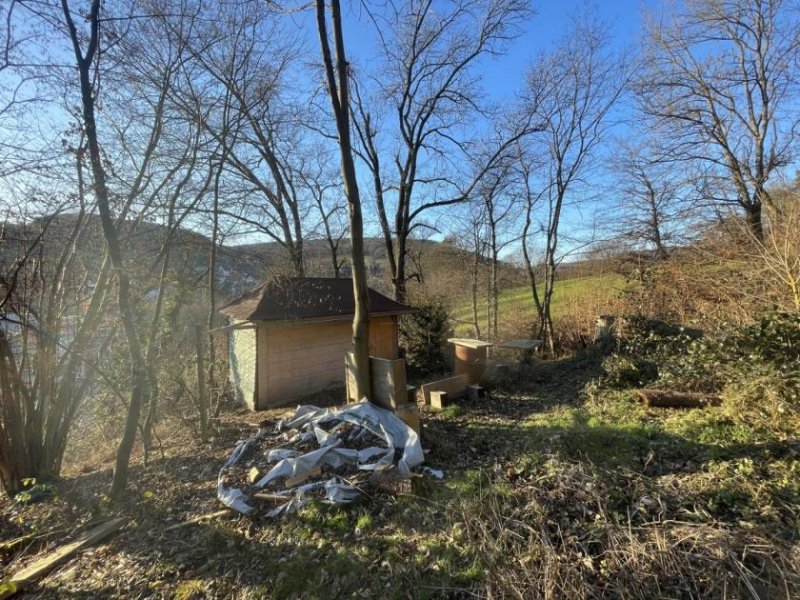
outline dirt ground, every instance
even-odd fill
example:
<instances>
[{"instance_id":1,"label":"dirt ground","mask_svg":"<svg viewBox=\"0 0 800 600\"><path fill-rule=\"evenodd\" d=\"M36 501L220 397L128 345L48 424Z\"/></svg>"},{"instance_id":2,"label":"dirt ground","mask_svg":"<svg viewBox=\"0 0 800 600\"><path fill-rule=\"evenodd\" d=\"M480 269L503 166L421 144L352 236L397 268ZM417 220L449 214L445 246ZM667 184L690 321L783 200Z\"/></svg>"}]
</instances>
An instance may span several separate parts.
<instances>
[{"instance_id":1,"label":"dirt ground","mask_svg":"<svg viewBox=\"0 0 800 600\"><path fill-rule=\"evenodd\" d=\"M110 516L126 516L130 522L119 534L79 555L27 591L35 597L120 596L137 597L183 595L194 597L237 595L239 588L259 590L265 579L270 580L293 553L293 539L274 535L276 530L286 530L288 524L237 516L232 510L229 516L165 531L168 527L223 508L216 499L217 472L237 441L255 433L259 425L273 427L279 419L294 412L292 406L254 413L240 408L222 413L215 423L213 438L206 444L199 443L190 428L177 423L163 424L158 433L159 446L144 469L140 447L133 456L127 500L113 504L107 495L111 480L114 457L113 443L99 448L96 440L74 440L62 481L56 484L54 499L22 506L0 499L0 539L7 541L34 533L39 536L3 556L2 571L9 574L36 559L97 521ZM506 435L489 444L483 441L478 449L459 410L439 414L423 411L423 441L429 465L445 470L448 476L473 468L496 467L513 459L514 439ZM536 408L529 398L504 395L502 405L489 399L464 408L472 419L508 428ZM358 511L373 516L386 508L366 497ZM538 365L531 383L546 381L551 377L548 366ZM316 405L335 405L335 398L324 394L309 400ZM321 533L346 538L354 532ZM561 381L558 386L562 392L569 382Z\"/></svg>"},{"instance_id":2,"label":"dirt ground","mask_svg":"<svg viewBox=\"0 0 800 600\"><path fill-rule=\"evenodd\" d=\"M89 440L74 443L73 459L52 499L24 506L0 499L0 541L33 534L38 536L0 555L2 576L23 567L99 519L123 515L129 522L121 532L62 565L26 592L31 597L222 598L437 597L744 597L752 587L757 598L790 597L799 589L798 490L791 473L800 473L798 443L734 445L722 434L712 439L718 419L712 411L672 413L647 411L616 392L593 400L586 390L601 372L599 357L588 355L564 361L538 364L500 384L484 400L460 402L440 413L422 411L426 464L445 471L444 482L427 481L408 494L364 497L345 509L316 503L281 521L228 515L168 530L172 526L221 508L216 498L217 472L237 441L255 433L259 424L273 425L292 408L253 413L242 410L225 411L215 423L213 439L200 444L188 427L175 422L162 425L159 435L164 452L156 451L147 468L134 456L127 500L116 504L107 499L114 449Z\"/></svg>"}]
</instances>

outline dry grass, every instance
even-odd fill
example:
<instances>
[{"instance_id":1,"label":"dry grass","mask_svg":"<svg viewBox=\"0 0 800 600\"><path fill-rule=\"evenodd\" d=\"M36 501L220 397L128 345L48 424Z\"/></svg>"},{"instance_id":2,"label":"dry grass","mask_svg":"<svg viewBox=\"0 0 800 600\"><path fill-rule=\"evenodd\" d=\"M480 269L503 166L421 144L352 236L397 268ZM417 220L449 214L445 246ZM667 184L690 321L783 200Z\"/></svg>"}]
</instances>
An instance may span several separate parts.
<instances>
[{"instance_id":1,"label":"dry grass","mask_svg":"<svg viewBox=\"0 0 800 600\"><path fill-rule=\"evenodd\" d=\"M556 282L553 300L553 312L556 348L559 356L565 356L584 347L593 340L596 320L599 315L620 315L624 305L624 292L628 284L620 275L607 275L573 279ZM498 340L526 339L536 334L538 326L529 286L523 286L504 290L500 297ZM471 306L468 300L462 301L453 313L457 335L474 335L471 320ZM484 298L479 306L482 331L486 331L486 303Z\"/></svg>"},{"instance_id":2,"label":"dry grass","mask_svg":"<svg viewBox=\"0 0 800 600\"><path fill-rule=\"evenodd\" d=\"M472 548L479 549L477 558L484 566L487 577L484 590L489 597L546 598L632 598L643 599L667 597L716 598L793 598L800 590L800 561L791 546L754 531L711 520L704 522L672 518L662 498L647 494L660 486L640 473L619 473L613 482L641 496L624 514L614 513L608 500L619 494L602 483L610 478L593 465L577 462L566 464L555 457L544 472L528 472L525 484L516 484L508 494L498 494L490 488L478 495L461 500L454 514L463 515L463 525Z\"/></svg>"},{"instance_id":3,"label":"dry grass","mask_svg":"<svg viewBox=\"0 0 800 600\"><path fill-rule=\"evenodd\" d=\"M654 264L646 269L638 286L631 288L624 310L625 314L640 314L710 329L752 322L753 316L767 309L790 311L800 309L800 204L787 213L784 221L769 228L763 243L755 240L740 223L732 222L726 227L710 231L698 242L673 254L670 260Z\"/></svg>"},{"instance_id":4,"label":"dry grass","mask_svg":"<svg viewBox=\"0 0 800 600\"><path fill-rule=\"evenodd\" d=\"M114 454L76 441L72 456L79 457L54 500L22 507L0 500L3 538L72 527L104 514L126 514L132 525L112 541L72 561L33 590L41 596L280 598L286 597L491 598L800 598L800 450L790 439L777 443L726 417L726 407L689 411L649 410L633 402L628 392L604 389L594 383L601 374L601 353L590 351L569 359L538 363L523 371L521 380L493 390L489 399L464 402L442 413L422 412L427 463L446 472L444 482L425 481L410 494L373 498L343 509L317 503L282 521L232 516L168 531L167 526L219 508L215 498L216 470L235 443L265 417L275 421L281 414L224 413L209 444L201 444L180 423L165 423L161 431L165 454L143 469L137 454L129 500L114 506L105 498ZM63 538L60 533L3 557L3 569L24 565Z\"/></svg>"}]
</instances>

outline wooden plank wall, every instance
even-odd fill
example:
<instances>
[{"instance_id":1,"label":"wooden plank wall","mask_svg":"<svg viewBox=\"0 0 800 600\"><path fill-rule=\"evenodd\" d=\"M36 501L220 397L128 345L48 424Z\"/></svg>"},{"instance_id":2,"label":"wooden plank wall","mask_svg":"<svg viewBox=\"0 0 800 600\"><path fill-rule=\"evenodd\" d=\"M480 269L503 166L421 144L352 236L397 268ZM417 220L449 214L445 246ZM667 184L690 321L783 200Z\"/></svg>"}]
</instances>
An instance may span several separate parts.
<instances>
[{"instance_id":1,"label":"wooden plank wall","mask_svg":"<svg viewBox=\"0 0 800 600\"><path fill-rule=\"evenodd\" d=\"M294 325L259 327L258 342L258 408L286 404L331 387L343 385L345 377L344 358L352 345L352 323L348 320ZM379 317L370 322L370 340L371 354L385 358L394 358L396 353L396 320L392 317Z\"/></svg>"},{"instance_id":2,"label":"wooden plank wall","mask_svg":"<svg viewBox=\"0 0 800 600\"><path fill-rule=\"evenodd\" d=\"M395 359L399 357L399 351L397 343L397 316L392 316L388 317L379 317L370 321L370 356L386 359Z\"/></svg>"}]
</instances>

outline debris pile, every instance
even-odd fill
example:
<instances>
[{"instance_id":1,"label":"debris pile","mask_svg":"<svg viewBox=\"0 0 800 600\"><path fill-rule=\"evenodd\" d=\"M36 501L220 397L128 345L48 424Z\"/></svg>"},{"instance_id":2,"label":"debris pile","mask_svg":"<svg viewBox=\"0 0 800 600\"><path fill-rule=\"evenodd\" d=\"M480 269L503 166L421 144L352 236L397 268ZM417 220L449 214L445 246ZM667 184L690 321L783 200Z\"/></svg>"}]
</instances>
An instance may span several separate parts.
<instances>
[{"instance_id":1,"label":"debris pile","mask_svg":"<svg viewBox=\"0 0 800 600\"><path fill-rule=\"evenodd\" d=\"M279 517L293 512L315 498L334 503L347 503L356 499L375 473L392 471L393 476L410 476L412 469L422 464L424 458L418 435L393 413L367 402L336 409L322 409L311 405L299 406L291 418L280 421L274 431L262 428L251 438L239 442L221 469L218 478L218 497L223 504L243 514L262 513L270 517ZM428 473L440 478L441 474L427 468Z\"/></svg>"}]
</instances>

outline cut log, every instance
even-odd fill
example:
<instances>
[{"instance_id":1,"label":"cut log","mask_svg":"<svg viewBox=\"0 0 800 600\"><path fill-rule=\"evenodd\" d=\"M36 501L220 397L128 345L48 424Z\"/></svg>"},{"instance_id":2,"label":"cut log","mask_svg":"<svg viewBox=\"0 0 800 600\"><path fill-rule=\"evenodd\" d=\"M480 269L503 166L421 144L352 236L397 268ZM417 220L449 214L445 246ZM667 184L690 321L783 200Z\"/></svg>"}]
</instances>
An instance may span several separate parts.
<instances>
[{"instance_id":1,"label":"cut log","mask_svg":"<svg viewBox=\"0 0 800 600\"><path fill-rule=\"evenodd\" d=\"M0 600L7 598L21 591L28 586L40 579L55 567L74 556L86 547L97 543L122 528L128 520L124 518L115 518L100 524L80 536L74 541L64 545L38 560L26 568L19 571L0 583Z\"/></svg>"},{"instance_id":2,"label":"cut log","mask_svg":"<svg viewBox=\"0 0 800 600\"><path fill-rule=\"evenodd\" d=\"M665 390L644 389L635 391L639 399L646 407L681 408L702 408L710 406L716 406L720 404L721 400L718 396L699 393L669 391Z\"/></svg>"},{"instance_id":3,"label":"cut log","mask_svg":"<svg viewBox=\"0 0 800 600\"><path fill-rule=\"evenodd\" d=\"M323 472L320 465L309 470L289 478L286 480L285 485L286 488L292 488L304 482L310 478L318 476Z\"/></svg>"}]
</instances>

